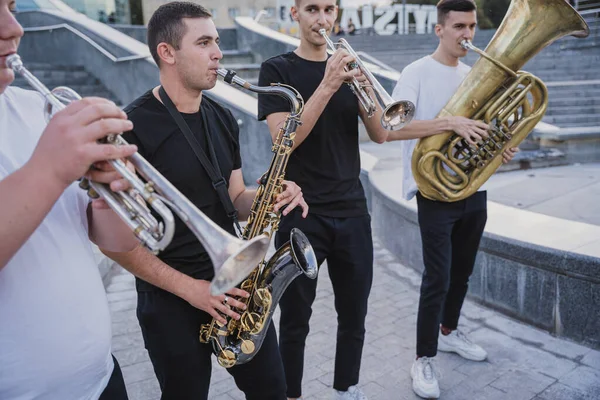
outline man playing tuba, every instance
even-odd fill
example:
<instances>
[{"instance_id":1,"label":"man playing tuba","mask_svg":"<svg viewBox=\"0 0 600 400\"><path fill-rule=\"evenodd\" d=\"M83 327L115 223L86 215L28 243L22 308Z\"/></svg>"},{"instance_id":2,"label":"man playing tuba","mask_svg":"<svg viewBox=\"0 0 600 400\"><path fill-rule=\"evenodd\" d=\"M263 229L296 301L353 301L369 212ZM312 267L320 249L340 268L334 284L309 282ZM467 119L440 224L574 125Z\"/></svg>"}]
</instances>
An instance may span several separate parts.
<instances>
[{"instance_id":1,"label":"man playing tuba","mask_svg":"<svg viewBox=\"0 0 600 400\"><path fill-rule=\"evenodd\" d=\"M467 292L469 278L472 273L476 256L487 218L486 190L481 190L468 198L454 202L444 202L429 200L419 193L411 169L412 154L418 139L452 130L473 145L488 137L488 125L484 122L457 116L435 117L452 96L471 68L459 60L468 53L461 45L462 40L472 41L477 23L476 6L473 0L443 0L438 3L438 22L434 30L439 39L439 45L434 53L412 63L404 69L392 95L396 99L411 100L416 106L415 119L401 130L389 132L387 141L402 140L403 183L403 196L408 200L417 195L418 216L423 248L423 260L425 268L422 280L417 323L417 339L416 360L412 366L411 373L415 393L424 398L438 398L440 393L434 360L438 350L454 352L469 360L482 361L488 356L485 350L471 341L457 328L462 305ZM503 162L510 162L518 148L509 148L503 154Z\"/></svg>"}]
</instances>

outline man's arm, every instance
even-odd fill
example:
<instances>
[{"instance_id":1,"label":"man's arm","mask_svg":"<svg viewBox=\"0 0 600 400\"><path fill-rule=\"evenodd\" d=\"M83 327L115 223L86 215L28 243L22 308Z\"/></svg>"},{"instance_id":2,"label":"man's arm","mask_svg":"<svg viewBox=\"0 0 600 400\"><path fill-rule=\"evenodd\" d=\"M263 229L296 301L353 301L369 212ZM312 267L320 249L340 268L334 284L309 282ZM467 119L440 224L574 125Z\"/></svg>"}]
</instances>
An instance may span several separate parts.
<instances>
[{"instance_id":1,"label":"man's arm","mask_svg":"<svg viewBox=\"0 0 600 400\"><path fill-rule=\"evenodd\" d=\"M388 131L387 141L418 139L442 133L449 131L453 131L465 139L469 144L474 145L482 139L488 137L487 131L489 127L485 122L473 120L459 116L446 116L429 120L413 120L399 131ZM403 71L394 89L392 96L394 100L410 100L417 108L427 103L428 99L419 98L419 76L413 73L413 69L409 67Z\"/></svg>"},{"instance_id":2,"label":"man's arm","mask_svg":"<svg viewBox=\"0 0 600 400\"><path fill-rule=\"evenodd\" d=\"M0 181L0 222L0 240L2 244L0 248L0 270L5 266L40 224L63 192L66 186L57 183L53 177L48 175L46 170L37 170L35 166L28 163L17 171Z\"/></svg>"},{"instance_id":3,"label":"man's arm","mask_svg":"<svg viewBox=\"0 0 600 400\"><path fill-rule=\"evenodd\" d=\"M254 189L247 189L244 182L241 168L232 172L229 183L229 195L235 207L238 211L238 216L239 220L243 221L248 219L253 202L257 191ZM285 210L282 212L285 216L298 205L303 211L302 216L306 217L308 210L308 206L305 201L300 187L293 182L283 180L283 191L274 200L275 204L273 209L276 213L285 206Z\"/></svg>"},{"instance_id":4,"label":"man's arm","mask_svg":"<svg viewBox=\"0 0 600 400\"><path fill-rule=\"evenodd\" d=\"M127 252L133 250L139 243L132 230L108 205L103 199L98 199L89 203L87 212L89 231L88 233L90 240L100 247L104 249L116 252ZM125 179L107 162L101 162L95 164L94 168L90 169L86 175L89 180L100 183L110 184L110 189L115 192L129 189L132 185ZM130 161L126 161L126 165L131 172L135 174L135 169Z\"/></svg>"},{"instance_id":5,"label":"man's arm","mask_svg":"<svg viewBox=\"0 0 600 400\"><path fill-rule=\"evenodd\" d=\"M377 109L370 119L367 112L359 102L359 115L365 126L367 133L372 141L380 144L386 142L390 131L384 128L381 124L381 118L383 114L383 108L378 99L374 91L371 87L365 87L366 91L374 101ZM368 84L366 77L362 73L357 77L357 81L362 84Z\"/></svg>"},{"instance_id":6,"label":"man's arm","mask_svg":"<svg viewBox=\"0 0 600 400\"><path fill-rule=\"evenodd\" d=\"M131 129L131 123L126 119L126 115L113 103L103 99L88 98L73 103L53 117L41 137L31 158L22 168L0 181L0 244L0 270L4 267L38 227L65 189L75 180L85 174L91 164L101 160L123 158L133 154L136 150L135 146L126 146L118 147L106 144L98 144L97 140L110 134Z\"/></svg>"},{"instance_id":7,"label":"man's arm","mask_svg":"<svg viewBox=\"0 0 600 400\"><path fill-rule=\"evenodd\" d=\"M344 72L344 67L350 62L355 59L343 50L338 50L329 58L324 76L320 84L310 98L305 104L301 119L302 124L297 129L292 151L299 146L309 135L331 98L345 81L357 75L358 71L356 69L348 72ZM266 119L273 141L275 141L278 131L282 126L289 112L280 112L268 115Z\"/></svg>"},{"instance_id":8,"label":"man's arm","mask_svg":"<svg viewBox=\"0 0 600 400\"><path fill-rule=\"evenodd\" d=\"M225 306L224 301L227 295L210 296L210 282L193 278L178 271L171 267L140 245L130 252L124 253L113 252L100 248L103 253L136 276L153 285L171 293L183 299L193 306L206 312L223 323L227 322L219 313L225 314L237 320L241 316L228 306L244 311L245 306L234 297L249 297L248 293L239 289L234 288L227 292L230 296Z\"/></svg>"}]
</instances>

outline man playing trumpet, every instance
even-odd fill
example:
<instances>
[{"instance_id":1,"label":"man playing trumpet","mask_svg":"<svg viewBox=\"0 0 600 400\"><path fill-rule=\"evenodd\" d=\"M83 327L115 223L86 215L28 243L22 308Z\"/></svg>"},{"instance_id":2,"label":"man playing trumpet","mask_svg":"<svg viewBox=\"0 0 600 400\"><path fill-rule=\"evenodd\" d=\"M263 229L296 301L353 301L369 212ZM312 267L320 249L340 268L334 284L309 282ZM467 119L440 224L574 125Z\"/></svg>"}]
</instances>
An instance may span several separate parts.
<instances>
[{"instance_id":1,"label":"man playing trumpet","mask_svg":"<svg viewBox=\"0 0 600 400\"><path fill-rule=\"evenodd\" d=\"M327 42L319 32L322 28L330 35L338 14L338 6L336 0L296 0L291 12L293 19L299 23L300 46L292 52L273 57L262 64L258 85L267 85L272 82L285 83L298 89L306 102L287 170L287 177L301 185L311 212L304 220L298 211L292 212L282 220L275 242L277 248L288 239L291 229L298 228L307 236L315 251L319 265L327 259L329 274L333 285L338 322L333 393L335 399L367 399L358 387L361 358L365 332L365 320L373 270L373 249L370 221L364 191L359 178L360 168L358 118L363 120L370 138L376 143L384 143L387 133L380 124L382 109L380 104L370 119L346 83L354 78L363 83L365 79L358 69L344 70L354 59L347 51L339 49L330 57L327 52ZM280 301L280 348L286 376L288 398L300 398L302 394L301 385L303 373L305 341L309 331L309 322L316 293L317 280L300 276L290 284ZM274 96L259 95L259 120L266 119L274 140L288 112L288 104Z\"/></svg>"},{"instance_id":2,"label":"man playing trumpet","mask_svg":"<svg viewBox=\"0 0 600 400\"><path fill-rule=\"evenodd\" d=\"M132 124L113 102L97 98L87 98L73 103L57 114L46 125L44 113L44 98L37 93L8 86L14 81L14 73L6 64L7 57L16 53L24 31L14 17L17 5L15 1L0 0L0 313L0 399L42 398L47 399L128 399L120 368L111 355L111 324L106 296L89 240L111 251L129 251L138 243L132 232L102 200L89 201L88 195L73 182L84 175L97 182L109 183L113 190L128 189L128 183L115 176L105 160L120 159L131 155L137 150L134 145L118 147L108 144L98 144L97 140L111 134L131 130ZM90 165L95 165L100 169L90 169Z\"/></svg>"}]
</instances>

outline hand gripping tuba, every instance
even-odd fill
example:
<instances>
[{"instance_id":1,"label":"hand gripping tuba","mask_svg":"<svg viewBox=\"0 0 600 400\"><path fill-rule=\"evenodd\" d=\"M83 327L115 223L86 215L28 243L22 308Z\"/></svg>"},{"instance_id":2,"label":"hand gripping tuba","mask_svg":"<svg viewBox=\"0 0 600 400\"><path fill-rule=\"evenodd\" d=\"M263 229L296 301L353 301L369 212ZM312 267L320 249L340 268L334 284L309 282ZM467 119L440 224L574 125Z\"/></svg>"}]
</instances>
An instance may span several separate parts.
<instances>
[{"instance_id":1,"label":"hand gripping tuba","mask_svg":"<svg viewBox=\"0 0 600 400\"><path fill-rule=\"evenodd\" d=\"M414 150L412 158L412 171L420 192L425 198L448 202L461 200L475 193L502 163L502 154L505 149L518 146L534 128L546 111L548 100L547 90L543 82L531 74L518 70L536 54L554 41L566 35L571 35L582 38L589 34L589 28L581 16L564 0L512 0L506 16L484 52L464 40L461 46L475 51L482 56L475 64L456 92L437 117L460 116L483 121L491 126L490 136L475 148L471 148L464 139L452 132L448 132L420 139Z\"/></svg>"},{"instance_id":2,"label":"hand gripping tuba","mask_svg":"<svg viewBox=\"0 0 600 400\"><path fill-rule=\"evenodd\" d=\"M259 236L247 241L236 238L217 225L199 210L149 163L140 155L136 153L128 158L139 174L147 181L144 182L128 169L122 160L110 161L111 165L130 183L133 189L129 192L113 192L107 185L82 179L80 186L93 198L102 197L107 203L132 230L141 242L152 251L157 252L166 248L173 237L175 225L174 217L169 207L175 211L179 217L195 235L209 254L215 270L215 277L211 283L211 293L220 294L239 284L254 268L254 266L264 258L270 242L266 236ZM79 95L70 88L60 87L50 91L24 67L19 56L14 54L6 59L7 66L23 76L34 89L42 94L46 100L45 112L48 120L56 113L65 108L68 103L81 99ZM128 144L121 136L115 134L107 137L104 141L118 146ZM160 217L162 222L158 222L147 208L136 201L137 194L141 195L145 201Z\"/></svg>"},{"instance_id":3,"label":"hand gripping tuba","mask_svg":"<svg viewBox=\"0 0 600 400\"><path fill-rule=\"evenodd\" d=\"M317 277L317 263L316 256L306 236L299 229L292 229L289 242L281 246L269 260L257 263L256 267L240 287L250 294L250 298L239 300L247 306L239 321L226 316L227 323L223 325L214 319L209 323L201 326L199 338L202 343L211 343L219 364L226 368L245 363L251 360L259 350L263 342L277 304L288 285L297 277L302 274L311 279ZM253 92L285 97L291 105L291 110L272 147L273 155L269 169L262 178L253 203L243 237L249 240L258 236L272 237L278 229L280 218L280 212L273 212L274 197L280 194L288 160L293 146L295 134L303 108L303 99L296 90L286 85L276 84L265 87L254 86L235 76L235 72L220 68L217 72L228 84L235 84Z\"/></svg>"}]
</instances>

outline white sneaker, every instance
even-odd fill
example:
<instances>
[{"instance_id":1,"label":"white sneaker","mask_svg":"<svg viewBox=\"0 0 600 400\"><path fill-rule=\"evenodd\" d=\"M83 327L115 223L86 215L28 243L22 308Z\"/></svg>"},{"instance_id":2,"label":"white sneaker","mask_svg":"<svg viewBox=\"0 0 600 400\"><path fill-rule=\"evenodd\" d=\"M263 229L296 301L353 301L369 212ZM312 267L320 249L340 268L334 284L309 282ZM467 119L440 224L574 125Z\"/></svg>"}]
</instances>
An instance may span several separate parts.
<instances>
[{"instance_id":1,"label":"white sneaker","mask_svg":"<svg viewBox=\"0 0 600 400\"><path fill-rule=\"evenodd\" d=\"M487 357L487 352L480 346L470 341L468 337L459 330L453 330L449 335L444 335L440 333L438 341L438 350L445 352L454 352L469 360L476 361L484 361Z\"/></svg>"},{"instance_id":2,"label":"white sneaker","mask_svg":"<svg viewBox=\"0 0 600 400\"><path fill-rule=\"evenodd\" d=\"M347 391L338 391L334 389L334 393L333 400L368 400L367 396L356 386L354 385L349 387Z\"/></svg>"},{"instance_id":3,"label":"white sneaker","mask_svg":"<svg viewBox=\"0 0 600 400\"><path fill-rule=\"evenodd\" d=\"M440 394L439 384L438 384L436 367L434 363L434 359L429 357L422 357L414 361L411 369L412 387L415 393L422 398L430 399L431 398L435 399L439 398Z\"/></svg>"}]
</instances>

